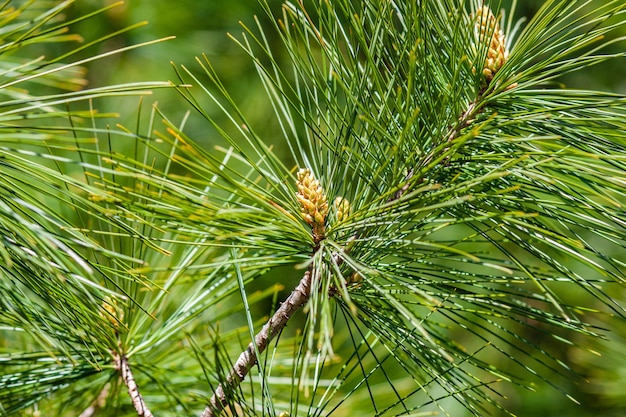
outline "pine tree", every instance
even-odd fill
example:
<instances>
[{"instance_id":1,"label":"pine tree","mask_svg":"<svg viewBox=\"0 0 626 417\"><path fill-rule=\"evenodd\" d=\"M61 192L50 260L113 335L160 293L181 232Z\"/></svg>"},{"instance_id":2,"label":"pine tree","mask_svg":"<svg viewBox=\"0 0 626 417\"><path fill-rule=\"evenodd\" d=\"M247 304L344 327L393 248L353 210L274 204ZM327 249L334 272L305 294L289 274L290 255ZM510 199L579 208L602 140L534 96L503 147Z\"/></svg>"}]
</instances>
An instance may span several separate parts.
<instances>
[{"instance_id":1,"label":"pine tree","mask_svg":"<svg viewBox=\"0 0 626 417\"><path fill-rule=\"evenodd\" d=\"M205 54L197 59L197 67L173 66L177 82L141 82L84 90L78 61L66 65L83 45L55 59L15 60L26 45L77 40L58 19L71 2L38 2L3 11L3 66L0 162L1 277L0 282L0 412L6 415L250 416L403 415L505 415L510 387L551 386L569 396L554 378L581 379L564 351L595 352L595 343L623 326L625 270L626 98L618 94L568 89L557 83L564 74L626 55L605 53L625 26L623 1L548 0L529 22L515 20L513 10L496 1L368 1L338 0L283 4L278 16L264 0L259 4L271 20L231 37L252 60L278 131L256 126ZM109 114L98 114L91 103L123 96L143 96L163 86L177 90L191 111L182 121L171 120L156 104L146 111L140 106L136 126L108 125ZM187 121L195 117L224 142L212 148L186 131ZM21 88L34 82L74 91L36 95Z\"/></svg>"}]
</instances>

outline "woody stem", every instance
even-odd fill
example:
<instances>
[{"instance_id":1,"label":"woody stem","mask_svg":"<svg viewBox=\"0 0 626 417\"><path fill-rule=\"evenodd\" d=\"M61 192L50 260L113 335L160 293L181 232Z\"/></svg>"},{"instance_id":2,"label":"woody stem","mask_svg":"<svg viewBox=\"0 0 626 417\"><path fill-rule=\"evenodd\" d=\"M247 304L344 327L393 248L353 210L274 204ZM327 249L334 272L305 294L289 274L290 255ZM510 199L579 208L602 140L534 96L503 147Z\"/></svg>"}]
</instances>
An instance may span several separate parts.
<instances>
[{"instance_id":1,"label":"woody stem","mask_svg":"<svg viewBox=\"0 0 626 417\"><path fill-rule=\"evenodd\" d=\"M255 337L255 338L241 354L233 366L225 381L219 384L211 398L209 403L201 415L201 417L213 417L218 415L227 405L232 392L245 378L250 369L257 363L258 359L257 354L263 353L271 341L285 326L294 313L308 302L310 296L311 286L311 270L306 271L298 285L276 311Z\"/></svg>"},{"instance_id":2,"label":"woody stem","mask_svg":"<svg viewBox=\"0 0 626 417\"><path fill-rule=\"evenodd\" d=\"M137 412L139 417L153 417L152 413L146 405L139 391L126 356L114 353L114 359L116 367L120 374L124 383L127 387L128 392L132 402Z\"/></svg>"}]
</instances>

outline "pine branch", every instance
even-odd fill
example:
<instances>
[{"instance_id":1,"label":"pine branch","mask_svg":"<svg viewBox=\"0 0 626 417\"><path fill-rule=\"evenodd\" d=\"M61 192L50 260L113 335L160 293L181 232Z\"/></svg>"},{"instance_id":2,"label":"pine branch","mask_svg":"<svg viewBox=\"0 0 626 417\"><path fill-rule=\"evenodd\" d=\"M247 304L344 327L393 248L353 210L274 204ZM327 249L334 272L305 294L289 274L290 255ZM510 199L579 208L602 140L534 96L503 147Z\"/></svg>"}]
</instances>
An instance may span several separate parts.
<instances>
[{"instance_id":1,"label":"pine branch","mask_svg":"<svg viewBox=\"0 0 626 417\"><path fill-rule=\"evenodd\" d=\"M48 414L67 412L67 397L89 385L87 378L102 369L84 358L108 358L122 330L139 342L124 354L158 350L158 368L180 370L170 364L192 364L172 338L189 330L205 376L213 365L202 350L207 345L192 325L207 323L203 313L262 271L303 261L314 247L315 261L295 289L245 348L232 368L221 379L201 416L229 414L248 373L298 309L306 306L310 342L321 333L320 356L325 359L334 329L338 350L343 336L355 346L318 402L313 401L336 371L333 364L319 368L307 413L332 416L341 404L358 414L399 415L435 405L447 415L442 399L449 397L475 415L491 415L485 404L503 410L489 395L498 393L487 374L523 385L500 366L503 359L557 388L544 370L568 376L571 368L533 338L548 335L578 348L585 346L576 335L600 337L593 326L598 303L625 315L609 284L626 282L620 257L626 247L623 220L623 96L546 88L545 81L576 68L602 62L607 57L588 55L585 48L617 25L597 26L625 7L612 0L591 15L588 25L577 17L586 1L551 0L516 43L510 29L501 30L496 16L476 0L472 19L448 2L364 2L322 2L310 13L288 2L278 29L293 66L293 80L264 34L244 38L242 45L254 60L292 156L298 167L299 218L289 182L293 175L264 139L274 134L256 129L221 82L204 89L234 125L234 132L190 96L186 98L232 146L220 160L163 115L168 135L149 127L146 135L137 134L133 153L111 138L119 132L97 128L94 115L93 129L80 127L79 112L70 114L73 138L34 122L24 134L19 121L62 114L57 105L109 95L142 93L147 84L136 83L31 99L18 90L19 83L41 81L83 86L63 81L74 64L42 67L11 61L17 76L4 83L4 127L16 133L2 136L2 254L8 279L0 280L0 331L44 345L45 352L4 352L0 360L11 364L0 378L0 407L10 415L54 394ZM296 383L290 393L273 380L264 380L262 407L304 410ZM139 416L150 416L125 356L121 352L113 358ZM185 408L186 383L158 371L151 375L166 397ZM107 387L87 409L77 395L80 417L99 414ZM225 240L248 254L239 260L222 254ZM348 320L339 333L330 304L336 302ZM209 334L219 362L230 342ZM124 320L115 300L143 311ZM236 282L220 272L233 266L248 273ZM361 392L371 397L367 411L358 410ZM210 318L215 321L241 306L233 304ZM171 409L170 400L150 404L155 411ZM476 342L487 347L479 356L466 349ZM84 168L84 181L74 177L75 166ZM213 81L217 71L207 62L207 76ZM259 56L251 48L256 41L267 55ZM164 169L149 160L167 157ZM578 289L590 295L578 302ZM136 137L130 128L120 138ZM201 89L203 78L190 75ZM46 185L33 194L33 183ZM254 296L263 300L269 289ZM58 390L76 383L75 390ZM147 247L132 243L139 237Z\"/></svg>"},{"instance_id":2,"label":"pine branch","mask_svg":"<svg viewBox=\"0 0 626 417\"><path fill-rule=\"evenodd\" d=\"M126 356L115 353L114 358L116 368L120 373L125 385L127 386L128 392L132 402L137 412L139 417L153 417L152 413L146 405L140 393L131 370Z\"/></svg>"},{"instance_id":3,"label":"pine branch","mask_svg":"<svg viewBox=\"0 0 626 417\"><path fill-rule=\"evenodd\" d=\"M296 311L306 304L310 297L311 285L311 271L309 268L305 273L299 284L281 305L270 319L263 327L261 331L255 336L255 340L249 344L246 350L242 352L238 359L232 368L224 383L220 383L210 400L210 402L201 415L201 417L212 417L216 416L228 405L228 401L230 394L245 378L250 369L256 364L258 359L257 354L263 353L272 339L285 327L288 321Z\"/></svg>"},{"instance_id":4,"label":"pine branch","mask_svg":"<svg viewBox=\"0 0 626 417\"><path fill-rule=\"evenodd\" d=\"M211 398L201 417L212 417L218 415L228 404L229 395L245 378L250 369L257 363L257 351L260 355L266 348L271 340L284 328L291 317L299 308L306 304L310 296L311 286L311 270L307 270L299 284L256 336L254 341L249 344L246 350L242 352L226 379L225 383L220 383ZM308 169L299 170L298 176L299 200L303 208L303 217L312 227L312 232L317 252L319 243L324 237L324 228L328 207L324 190L319 185ZM456 124L452 126L446 136L448 144L457 137L461 131L472 123L473 119L481 110L477 104L482 97L484 89L478 96L459 117ZM390 203L400 199L411 188L411 179L414 172L411 168L405 179L405 184L386 202ZM334 260L337 267L343 263L344 259L339 256Z\"/></svg>"}]
</instances>

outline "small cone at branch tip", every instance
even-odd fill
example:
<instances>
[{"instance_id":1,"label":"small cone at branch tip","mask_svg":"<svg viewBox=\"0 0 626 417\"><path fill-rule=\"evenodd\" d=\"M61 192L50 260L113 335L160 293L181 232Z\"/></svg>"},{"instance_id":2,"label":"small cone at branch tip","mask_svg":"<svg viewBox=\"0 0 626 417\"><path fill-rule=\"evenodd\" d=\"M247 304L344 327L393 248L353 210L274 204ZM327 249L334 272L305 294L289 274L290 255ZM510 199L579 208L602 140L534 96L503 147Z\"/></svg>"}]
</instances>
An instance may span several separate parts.
<instances>
[{"instance_id":1,"label":"small cone at branch tip","mask_svg":"<svg viewBox=\"0 0 626 417\"><path fill-rule=\"evenodd\" d=\"M100 316L106 319L112 324L115 329L118 329L123 321L124 317L124 313L122 309L118 304L116 300L108 296L106 296L103 300L100 312Z\"/></svg>"},{"instance_id":2,"label":"small cone at branch tip","mask_svg":"<svg viewBox=\"0 0 626 417\"><path fill-rule=\"evenodd\" d=\"M476 20L475 25L477 40L482 46L486 45L488 47L487 54L483 67L482 73L487 82L491 81L496 73L504 64L508 58L509 52L506 47L506 39L504 33L500 28L496 19L489 7L484 6L476 11L474 16ZM481 50L481 48L476 49Z\"/></svg>"},{"instance_id":3,"label":"small cone at branch tip","mask_svg":"<svg viewBox=\"0 0 626 417\"><path fill-rule=\"evenodd\" d=\"M312 228L312 232L316 241L320 241L324 236L325 232L325 223L328 213L329 207L326 195L318 180L314 176L309 169L300 169L297 174L297 185L298 191L296 196L301 206L301 213L303 218Z\"/></svg>"},{"instance_id":4,"label":"small cone at branch tip","mask_svg":"<svg viewBox=\"0 0 626 417\"><path fill-rule=\"evenodd\" d=\"M358 288L361 287L364 278L363 277L359 272L355 271L348 277L345 284L354 288Z\"/></svg>"},{"instance_id":5,"label":"small cone at branch tip","mask_svg":"<svg viewBox=\"0 0 626 417\"><path fill-rule=\"evenodd\" d=\"M341 222L349 216L351 211L351 206L348 200L342 197L336 197L333 203L333 206L335 210L337 222Z\"/></svg>"}]
</instances>

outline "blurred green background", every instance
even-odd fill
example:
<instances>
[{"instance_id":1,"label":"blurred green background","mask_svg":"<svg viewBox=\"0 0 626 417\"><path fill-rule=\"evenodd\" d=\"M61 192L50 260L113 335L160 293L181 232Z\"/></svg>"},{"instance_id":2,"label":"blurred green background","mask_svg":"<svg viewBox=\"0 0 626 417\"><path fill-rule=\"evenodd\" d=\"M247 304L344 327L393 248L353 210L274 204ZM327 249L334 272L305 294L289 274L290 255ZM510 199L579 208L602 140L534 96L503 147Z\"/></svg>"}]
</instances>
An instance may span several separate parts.
<instances>
[{"instance_id":1,"label":"blurred green background","mask_svg":"<svg viewBox=\"0 0 626 417\"><path fill-rule=\"evenodd\" d=\"M81 23L72 30L89 38L116 31L136 22L149 21L148 25L109 40L85 53L104 52L128 45L173 35L175 39L105 59L88 67L89 86L148 80L177 80L171 63L197 69L196 57L206 53L230 92L258 130L262 132L270 144L274 135L279 136L263 91L249 58L226 34L231 33L237 38L242 31L241 23L252 27L256 24L253 16L257 15L262 24L269 22L256 0L203 1L189 0L128 0L127 2L93 19ZM534 393L509 387L503 405L521 417L540 415L544 417L561 416L589 417L593 416L622 417L626 415L626 323L607 317L607 321L597 325L611 328L606 344L593 340L591 347L603 355L598 356L575 346L561 353L582 376L577 381L555 375L552 381L583 404L577 405L562 393L539 382ZM563 76L559 81L569 88L590 89L626 93L626 63L623 58ZM151 100L158 101L161 109L175 122L182 120L190 107L175 91L157 91ZM192 113L185 129L189 136L209 147L220 142L214 130L201 118ZM110 122L133 123L137 113L138 99L108 100L96 104L103 111L115 111L125 115L122 119ZM77 17L114 2L102 0L79 0L74 5L72 11ZM518 3L516 18L531 17L543 2L539 0L525 0ZM533 337L538 346L550 350L554 342L548 334L536 333L525 337ZM280 1L271 0L270 4L276 14L280 13ZM463 409L452 409L449 414L456 417L464 415ZM611 52L624 49L623 43L613 45ZM269 29L270 42L278 41ZM575 341L587 346L589 340ZM211 104L207 103L203 105L211 112ZM626 28L622 28L621 35L626 36ZM622 294L621 299L626 300L626 295Z\"/></svg>"}]
</instances>

